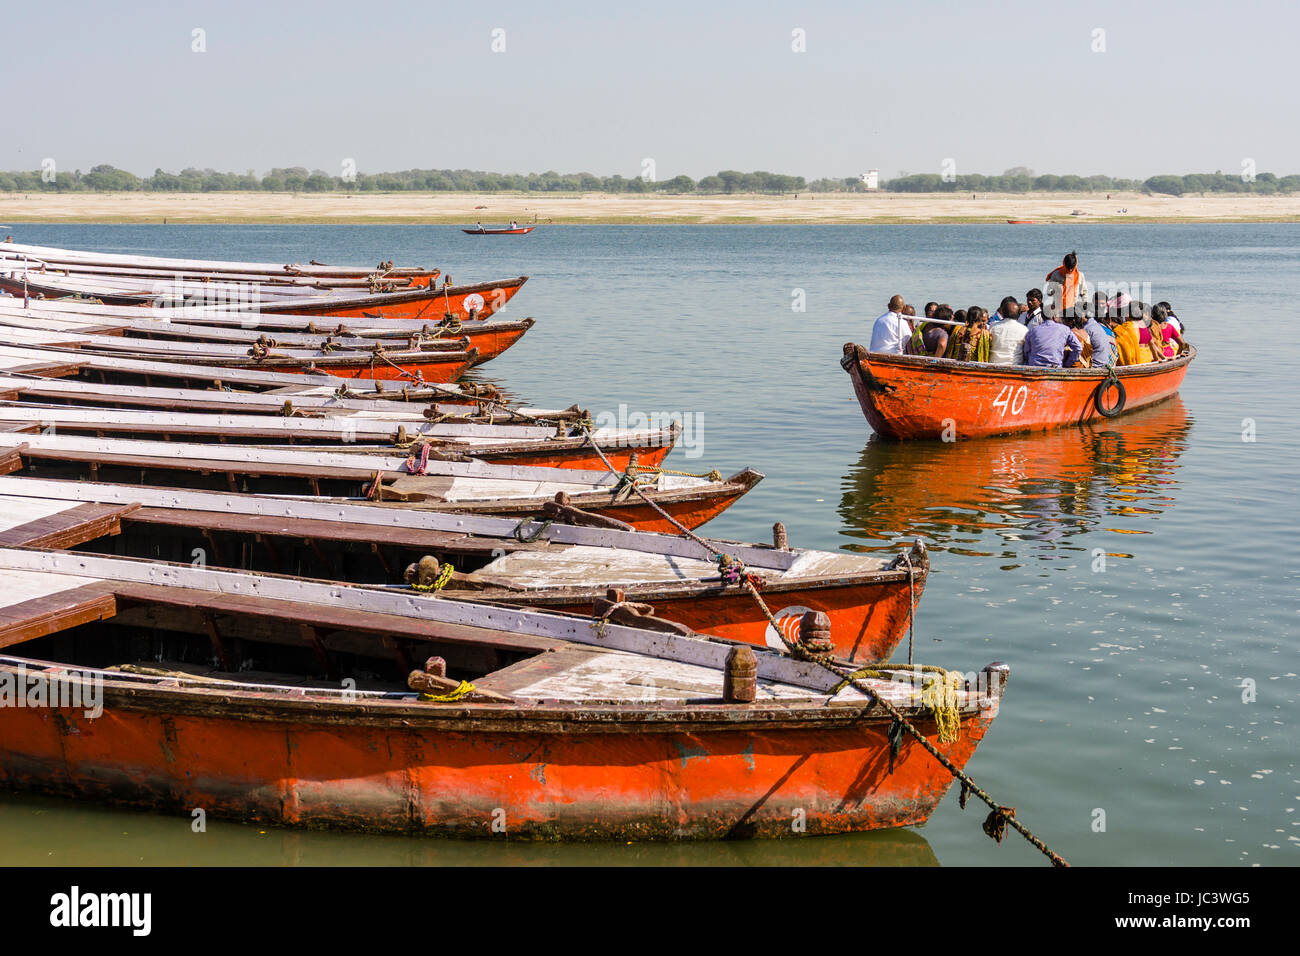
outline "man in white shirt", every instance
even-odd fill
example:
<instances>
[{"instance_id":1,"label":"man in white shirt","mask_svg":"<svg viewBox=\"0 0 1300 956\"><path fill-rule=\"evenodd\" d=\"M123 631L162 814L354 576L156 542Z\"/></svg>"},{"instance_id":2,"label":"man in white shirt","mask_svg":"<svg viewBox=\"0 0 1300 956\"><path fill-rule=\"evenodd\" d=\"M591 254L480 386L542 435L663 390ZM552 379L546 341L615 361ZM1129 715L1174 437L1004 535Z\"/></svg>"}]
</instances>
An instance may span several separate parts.
<instances>
[{"instance_id":1,"label":"man in white shirt","mask_svg":"<svg viewBox=\"0 0 1300 956\"><path fill-rule=\"evenodd\" d=\"M1002 301L997 313L990 322L989 329L992 337L990 348L989 363L1005 365L1025 365L1024 343L1029 331L1027 327L1019 321L1019 306L1014 297L1008 296Z\"/></svg>"},{"instance_id":2,"label":"man in white shirt","mask_svg":"<svg viewBox=\"0 0 1300 956\"><path fill-rule=\"evenodd\" d=\"M895 295L888 301L888 311L876 320L873 327L869 350L875 352L902 354L904 346L912 332L912 326L902 313L905 303L902 295Z\"/></svg>"}]
</instances>

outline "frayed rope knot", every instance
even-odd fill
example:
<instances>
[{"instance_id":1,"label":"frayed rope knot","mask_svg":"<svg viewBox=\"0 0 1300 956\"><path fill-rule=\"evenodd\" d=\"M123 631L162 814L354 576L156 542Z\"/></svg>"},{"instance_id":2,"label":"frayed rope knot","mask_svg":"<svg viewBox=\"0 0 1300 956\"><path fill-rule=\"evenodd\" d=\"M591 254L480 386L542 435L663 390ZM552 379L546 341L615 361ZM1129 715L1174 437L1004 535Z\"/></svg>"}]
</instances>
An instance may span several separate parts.
<instances>
[{"instance_id":1,"label":"frayed rope knot","mask_svg":"<svg viewBox=\"0 0 1300 956\"><path fill-rule=\"evenodd\" d=\"M999 807L989 813L982 826L985 833L999 844L1001 843L1006 834L1007 824L1008 819L1015 817L1016 811L1014 807Z\"/></svg>"}]
</instances>

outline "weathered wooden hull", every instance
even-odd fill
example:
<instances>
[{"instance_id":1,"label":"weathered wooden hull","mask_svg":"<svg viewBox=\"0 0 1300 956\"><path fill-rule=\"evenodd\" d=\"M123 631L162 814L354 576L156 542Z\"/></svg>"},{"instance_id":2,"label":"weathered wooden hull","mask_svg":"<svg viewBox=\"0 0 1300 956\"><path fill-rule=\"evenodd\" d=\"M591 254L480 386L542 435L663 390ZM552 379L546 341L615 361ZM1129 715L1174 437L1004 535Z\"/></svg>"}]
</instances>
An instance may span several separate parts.
<instances>
[{"instance_id":1,"label":"weathered wooden hull","mask_svg":"<svg viewBox=\"0 0 1300 956\"><path fill-rule=\"evenodd\" d=\"M648 503L635 495L614 503L608 494L573 495L570 502L576 507L624 522L636 530L673 534L681 532L673 521L693 530L703 525L730 507L750 490L762 476L757 473L749 473L755 477L711 487L705 491L678 493L657 493L656 502L673 520L666 517ZM439 503L439 510L519 517L527 517L539 514L547 500L541 499L500 500L480 503L466 502Z\"/></svg>"},{"instance_id":2,"label":"weathered wooden hull","mask_svg":"<svg viewBox=\"0 0 1300 956\"><path fill-rule=\"evenodd\" d=\"M387 293L304 296L272 296L261 302L249 314L286 314L348 318L388 318L417 319L436 323L449 314L459 320L484 319L498 312L521 288L527 276L509 280L435 289L430 286L407 288ZM66 298L73 293L57 286L55 278L30 276L26 279L0 274L0 289L20 297ZM107 305L148 305L155 299L152 292L94 292L94 298Z\"/></svg>"},{"instance_id":3,"label":"weathered wooden hull","mask_svg":"<svg viewBox=\"0 0 1300 956\"><path fill-rule=\"evenodd\" d=\"M551 443L553 448L510 449L504 446L483 450L468 447L464 452L468 456L499 464L586 470L598 470L605 467L599 455L588 443L562 439ZM637 445L603 446L601 451L616 470L626 471L635 456L639 467L649 469L659 467L673 447L667 443Z\"/></svg>"},{"instance_id":4,"label":"weathered wooden hull","mask_svg":"<svg viewBox=\"0 0 1300 956\"><path fill-rule=\"evenodd\" d=\"M850 377L866 419L878 434L893 439L938 439L952 441L1052 428L1105 419L1097 409L1095 394L1107 379L1106 369L1063 369L1004 366L920 357L871 353L861 346L846 343L841 364ZM1115 369L1126 393L1125 413L1158 403L1176 394L1196 352L1193 348L1189 354L1173 361Z\"/></svg>"},{"instance_id":5,"label":"weathered wooden hull","mask_svg":"<svg viewBox=\"0 0 1300 956\"><path fill-rule=\"evenodd\" d=\"M335 304L323 299L309 306L280 302L263 303L259 311L268 314L285 314L312 315L346 318L375 318L416 319L436 322L448 315L462 321L487 318L502 309L521 288L527 276L496 283L485 283L440 289L405 290L368 297L362 302L349 303L346 299Z\"/></svg>"},{"instance_id":6,"label":"weathered wooden hull","mask_svg":"<svg viewBox=\"0 0 1300 956\"><path fill-rule=\"evenodd\" d=\"M887 719L818 706L701 705L686 709L585 706L567 708L492 706L470 708L370 702L347 713L217 691L178 693L106 683L104 714L91 722L79 710L0 708L0 784L7 788L184 814L199 808L214 816L289 826L346 828L463 837L551 840L668 840L817 835L913 825L925 822L952 782L950 775L916 742L906 736L891 768ZM965 715L958 740L940 744L933 723L920 718L918 728L958 767L964 766L991 725L994 708Z\"/></svg>"}]
</instances>

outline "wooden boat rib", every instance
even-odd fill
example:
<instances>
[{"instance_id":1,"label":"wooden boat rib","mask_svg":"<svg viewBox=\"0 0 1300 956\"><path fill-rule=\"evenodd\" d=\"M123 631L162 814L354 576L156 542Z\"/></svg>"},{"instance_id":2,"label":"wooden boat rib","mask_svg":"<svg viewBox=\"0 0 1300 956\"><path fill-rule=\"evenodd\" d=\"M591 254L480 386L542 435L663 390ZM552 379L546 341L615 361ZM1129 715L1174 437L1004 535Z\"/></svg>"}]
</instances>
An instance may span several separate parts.
<instances>
[{"instance_id":1,"label":"wooden boat rib","mask_svg":"<svg viewBox=\"0 0 1300 956\"><path fill-rule=\"evenodd\" d=\"M1097 408L1097 395L1109 379L1105 368L1070 369L999 365L871 352L859 345L847 343L841 360L867 419L877 433L889 438L959 440L1072 425L1104 418ZM1192 347L1187 354L1171 361L1115 368L1115 374L1126 393L1125 413L1151 405L1175 395L1197 350Z\"/></svg>"},{"instance_id":2,"label":"wooden boat rib","mask_svg":"<svg viewBox=\"0 0 1300 956\"><path fill-rule=\"evenodd\" d=\"M761 693L752 704L726 703L719 696L730 643L583 619L315 582L43 551L0 549L0 648L21 646L24 656L0 658L0 680L42 683L69 706L0 708L0 781L7 787L180 812L199 805L220 816L290 825L335 826L465 836L489 835L496 820L515 838L676 839L784 835L797 809L813 835L912 824L925 821L952 782L947 772L911 739L889 760L888 713L822 668L756 648ZM964 766L996 715L1009 669L997 663L984 668L956 698L961 730L954 742L942 742L916 687L902 680L871 680L870 690L895 705L957 766ZM409 662L434 653L447 661L447 685L468 677L475 689L447 703L419 699L408 687L427 674L400 679ZM144 668L120 634L143 621L159 648ZM364 670L395 675L344 689L337 675ZM252 656L270 671L236 672L236 657ZM62 632L76 623L83 642L73 644ZM83 706L102 689L100 714Z\"/></svg>"},{"instance_id":3,"label":"wooden boat rib","mask_svg":"<svg viewBox=\"0 0 1300 956\"><path fill-rule=\"evenodd\" d=\"M674 532L676 526L610 472L429 460L423 474L412 474L406 457L343 453L313 449L284 449L6 432L0 431L0 474L11 473L26 465L28 475L43 477L71 477L150 484L196 486L310 497L366 498L439 509L526 517L546 512L558 497L579 511L594 512L641 530ZM644 494L681 524L694 529L715 517L762 481L762 473L746 469L720 481L660 473L643 483Z\"/></svg>"},{"instance_id":4,"label":"wooden boat rib","mask_svg":"<svg viewBox=\"0 0 1300 956\"><path fill-rule=\"evenodd\" d=\"M712 553L683 537L555 524L543 527L530 521L423 511L401 514L377 505L291 501L242 495L0 476L0 544L24 544L44 526L38 521L23 531L23 501L38 501L45 508L121 510L112 527L60 546L90 545L93 550L173 561L190 560L199 528L210 565L282 573L289 568L311 577L398 585L407 567L429 556L456 569L440 594L445 597L593 614L609 588L622 589L630 602L652 605L656 615L704 633L780 649L784 646L742 584L721 582ZM857 663L887 660L909 625L913 600L919 602L927 579L928 556L919 541L906 560L716 541L713 546L741 560L763 581L763 593L788 640L807 609L827 612L838 654Z\"/></svg>"}]
</instances>

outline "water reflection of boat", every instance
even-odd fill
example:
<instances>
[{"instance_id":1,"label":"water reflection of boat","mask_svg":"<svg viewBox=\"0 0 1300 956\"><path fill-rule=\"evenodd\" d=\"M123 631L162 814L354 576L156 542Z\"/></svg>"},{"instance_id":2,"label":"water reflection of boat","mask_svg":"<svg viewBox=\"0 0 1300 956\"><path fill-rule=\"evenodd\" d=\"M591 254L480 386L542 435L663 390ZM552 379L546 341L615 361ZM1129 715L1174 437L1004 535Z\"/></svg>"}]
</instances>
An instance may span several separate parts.
<instances>
[{"instance_id":1,"label":"water reflection of boat","mask_svg":"<svg viewBox=\"0 0 1300 956\"><path fill-rule=\"evenodd\" d=\"M900 541L921 535L932 549L990 555L990 539L1040 541L1048 551L1067 546L1065 539L1099 527L1131 533L1150 533L1149 520L1172 505L1177 483L1175 473L1192 421L1180 397L1111 422L1095 423L1045 434L992 438L977 442L935 443L898 443L874 439L867 444L857 465L844 477L840 511L849 536L865 539L852 550L894 550Z\"/></svg>"},{"instance_id":2,"label":"water reflection of boat","mask_svg":"<svg viewBox=\"0 0 1300 956\"><path fill-rule=\"evenodd\" d=\"M195 846L180 845L173 837L174 822L165 816L52 797L8 793L0 804L0 844L6 847L6 863L20 866L65 864L109 866L138 862L144 852L150 865L438 866L874 866L924 867L940 865L935 852L920 831L904 828L803 839L613 843L544 843L513 840L446 840L417 836L337 831L309 831L209 819L209 831L219 837ZM69 839L53 845L39 836L56 830Z\"/></svg>"}]
</instances>

